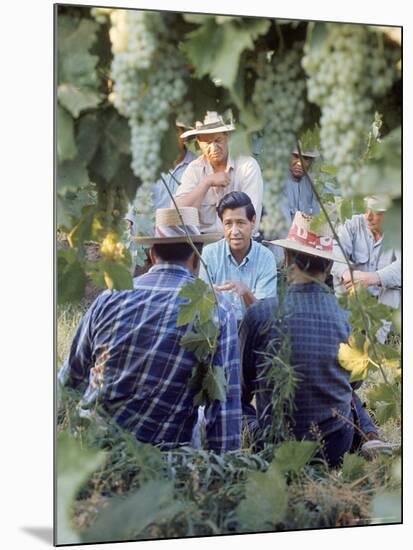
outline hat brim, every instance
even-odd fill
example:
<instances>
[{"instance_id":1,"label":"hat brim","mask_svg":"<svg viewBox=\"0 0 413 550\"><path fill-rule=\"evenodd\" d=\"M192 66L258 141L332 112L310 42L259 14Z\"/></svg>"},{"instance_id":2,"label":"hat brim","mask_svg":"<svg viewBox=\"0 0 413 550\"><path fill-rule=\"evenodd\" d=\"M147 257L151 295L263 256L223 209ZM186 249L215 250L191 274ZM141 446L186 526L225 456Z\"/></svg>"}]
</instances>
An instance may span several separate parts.
<instances>
[{"instance_id":1,"label":"hat brim","mask_svg":"<svg viewBox=\"0 0 413 550\"><path fill-rule=\"evenodd\" d=\"M162 244L175 244L184 243L188 244L190 240L194 243L201 243L206 244L210 243L215 242L222 239L223 235L219 233L209 233L211 234L191 235L191 240L187 236L169 237L161 237L139 236L135 236L130 238L139 244L145 245Z\"/></svg>"},{"instance_id":2,"label":"hat brim","mask_svg":"<svg viewBox=\"0 0 413 550\"><path fill-rule=\"evenodd\" d=\"M311 151L305 152L301 151L301 156L304 157L308 157L313 159L319 157L320 155L318 151ZM297 149L295 149L291 152L294 154L296 154L298 155L299 153Z\"/></svg>"},{"instance_id":3,"label":"hat brim","mask_svg":"<svg viewBox=\"0 0 413 550\"><path fill-rule=\"evenodd\" d=\"M331 252L321 250L313 248L291 240L285 239L281 239L279 240L270 241L262 240L263 244L271 244L283 247L284 248L293 250L314 256L319 257L330 260L334 262L347 263L346 261L340 258L334 257Z\"/></svg>"},{"instance_id":4,"label":"hat brim","mask_svg":"<svg viewBox=\"0 0 413 550\"><path fill-rule=\"evenodd\" d=\"M209 134L226 132L230 132L235 130L235 126L231 124L229 125L225 125L214 128L202 129L195 129L184 132L180 135L180 138L183 139L194 136L205 134Z\"/></svg>"}]
</instances>

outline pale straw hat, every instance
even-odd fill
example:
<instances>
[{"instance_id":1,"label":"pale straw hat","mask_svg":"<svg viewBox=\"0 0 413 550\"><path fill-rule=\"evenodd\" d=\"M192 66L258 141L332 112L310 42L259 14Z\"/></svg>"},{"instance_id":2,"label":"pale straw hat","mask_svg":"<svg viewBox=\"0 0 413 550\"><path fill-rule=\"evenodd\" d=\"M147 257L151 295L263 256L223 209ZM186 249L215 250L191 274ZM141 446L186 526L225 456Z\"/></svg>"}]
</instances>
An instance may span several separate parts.
<instances>
[{"instance_id":1,"label":"pale straw hat","mask_svg":"<svg viewBox=\"0 0 413 550\"><path fill-rule=\"evenodd\" d=\"M376 212L383 212L387 211L387 205L388 201L385 198L374 195L367 197L364 199L366 203L367 208L372 210Z\"/></svg>"},{"instance_id":2,"label":"pale straw hat","mask_svg":"<svg viewBox=\"0 0 413 550\"><path fill-rule=\"evenodd\" d=\"M298 211L295 215L290 229L286 239L282 239L271 241L264 241L262 242L276 245L299 252L315 256L342 263L347 263L341 258L337 258L333 256L333 238L331 230L328 225L323 226L318 234L311 230L311 223L312 217L304 214Z\"/></svg>"},{"instance_id":3,"label":"pale straw hat","mask_svg":"<svg viewBox=\"0 0 413 550\"><path fill-rule=\"evenodd\" d=\"M137 236L132 239L138 243L148 245L157 244L166 244L189 243L187 232L194 243L210 243L221 239L222 235L218 233L201 234L199 227L199 217L197 208L193 207L180 207L179 210L185 225L183 225L179 215L175 208L164 208L156 210L156 215L154 233L152 236Z\"/></svg>"},{"instance_id":4,"label":"pale straw hat","mask_svg":"<svg viewBox=\"0 0 413 550\"><path fill-rule=\"evenodd\" d=\"M206 115L203 122L197 121L195 124L195 129L187 131L181 134L180 138L187 138L195 135L234 131L235 127L233 123L225 124L223 118L217 112L213 111L207 111Z\"/></svg>"}]
</instances>

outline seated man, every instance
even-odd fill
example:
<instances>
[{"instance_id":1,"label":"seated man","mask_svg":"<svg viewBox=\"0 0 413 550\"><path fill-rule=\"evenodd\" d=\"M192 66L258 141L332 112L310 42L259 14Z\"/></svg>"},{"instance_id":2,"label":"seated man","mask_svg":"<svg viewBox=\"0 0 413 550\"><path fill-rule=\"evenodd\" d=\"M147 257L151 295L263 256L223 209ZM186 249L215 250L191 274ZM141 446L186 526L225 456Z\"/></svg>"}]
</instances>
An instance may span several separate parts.
<instances>
[{"instance_id":1,"label":"seated man","mask_svg":"<svg viewBox=\"0 0 413 550\"><path fill-rule=\"evenodd\" d=\"M181 137L186 138L196 136L202 155L190 163L182 178L182 182L176 193L176 201L179 206L193 206L199 209L201 229L206 232L223 232L222 224L216 212L217 205L223 196L232 191L243 191L250 197L256 213L255 232L257 234L261 217L263 193L263 182L260 168L256 160L249 156L243 156L233 159L229 153L229 132L236 130L233 124L225 124L221 116L216 113L208 111L203 123L197 121L195 130L185 131Z\"/></svg>"},{"instance_id":2,"label":"seated man","mask_svg":"<svg viewBox=\"0 0 413 550\"><path fill-rule=\"evenodd\" d=\"M383 244L386 206L376 197L367 198L367 210L365 214L354 215L351 220L347 220L338 232L340 242L352 264L354 283L367 287L370 294L376 297L379 302L394 308L399 308L401 301L401 256L399 251L394 249L385 249ZM335 262L332 269L333 280L335 292L339 296L349 291L352 286L351 276L347 265L340 262ZM380 343L384 343L391 329L390 321L382 320L383 325L376 334L376 338ZM343 259L343 255L337 242L334 247L336 257Z\"/></svg>"},{"instance_id":3,"label":"seated man","mask_svg":"<svg viewBox=\"0 0 413 550\"><path fill-rule=\"evenodd\" d=\"M216 290L224 292L233 305L236 313L237 320L241 321L247 307L258 300L269 297L275 297L277 292L277 280L275 259L272 253L265 247L251 238L254 229L256 218L254 207L248 195L239 191L234 191L224 196L218 204L217 211L224 228L224 239L205 247L202 256L206 263ZM200 277L206 282L210 282L201 264Z\"/></svg>"},{"instance_id":4,"label":"seated man","mask_svg":"<svg viewBox=\"0 0 413 550\"><path fill-rule=\"evenodd\" d=\"M314 425L324 441L324 455L331 466L339 465L345 452L352 448L354 439L357 434L354 427L358 418L364 440L373 440L380 445L377 430L353 390L349 380L351 374L340 366L337 358L340 343L349 341L350 329L346 313L340 308L334 295L324 282L334 260L332 238L327 234L318 235L311 232L309 218L298 212L286 239L273 241L285 249L288 286L280 320L274 317L277 305L277 299L264 300L250 307L247 311L240 328L242 371L243 376L242 405L250 428L258 437L271 423L271 396L274 388L268 386L265 374L264 354L270 341L277 337L279 347L281 338L290 338L291 354L289 361L297 376L291 431L297 439L314 439ZM251 407L254 394L256 399L256 411Z\"/></svg>"},{"instance_id":5,"label":"seated man","mask_svg":"<svg viewBox=\"0 0 413 550\"><path fill-rule=\"evenodd\" d=\"M401 259L399 251L392 249L386 250L383 245L386 206L376 197L368 197L367 202L367 209L365 214L354 215L351 220L347 220L338 232L340 242L353 265L353 282L366 286L371 294L377 297L379 302L395 308L400 307L401 287ZM347 264L338 262L333 265L332 272L336 294L340 295L350 290L352 283ZM336 243L334 246L335 254L338 258L343 259L342 252Z\"/></svg>"},{"instance_id":6,"label":"seated man","mask_svg":"<svg viewBox=\"0 0 413 550\"><path fill-rule=\"evenodd\" d=\"M158 445L165 450L190 444L199 409L193 403L195 391L187 386L197 362L195 355L182 347L179 342L189 327L176 327L179 307L183 300L178 295L184 284L195 281L199 268L199 259L190 245L175 209L157 210L155 237L137 237L141 243L152 245L150 252L153 267L145 274L134 279L134 290L101 293L81 321L71 346L70 352L59 374L60 382L80 391L84 408L89 408L97 403L124 429L134 434L139 441ZM218 313L221 328L212 364L224 368L228 386L225 402L215 400L206 407L206 438L209 448L219 453L240 448L241 419L238 340L235 316L224 300L219 299ZM202 244L216 240L217 235L201 235L196 225L198 218L196 208L182 208L182 215L195 245L202 251Z\"/></svg>"}]
</instances>

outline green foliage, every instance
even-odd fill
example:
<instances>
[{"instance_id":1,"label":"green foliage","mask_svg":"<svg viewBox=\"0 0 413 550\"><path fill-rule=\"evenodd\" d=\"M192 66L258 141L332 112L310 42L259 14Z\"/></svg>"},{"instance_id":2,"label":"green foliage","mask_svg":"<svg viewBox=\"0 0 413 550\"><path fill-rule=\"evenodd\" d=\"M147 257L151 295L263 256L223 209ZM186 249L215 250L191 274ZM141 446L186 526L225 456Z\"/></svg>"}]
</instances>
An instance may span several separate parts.
<instances>
[{"instance_id":1,"label":"green foliage","mask_svg":"<svg viewBox=\"0 0 413 550\"><path fill-rule=\"evenodd\" d=\"M181 303L177 323L177 327L185 325L193 321L199 316L199 320L201 324L205 323L211 319L215 304L214 296L212 291L205 282L200 279L196 279L195 283L187 283L181 290L178 296L181 298L188 299L187 303Z\"/></svg>"},{"instance_id":2,"label":"green foliage","mask_svg":"<svg viewBox=\"0 0 413 550\"><path fill-rule=\"evenodd\" d=\"M58 278L57 283L58 295L58 304L63 304L73 302L79 302L83 296L87 278L82 263L78 261L75 252L72 250L62 250L58 252Z\"/></svg>"},{"instance_id":3,"label":"green foliage","mask_svg":"<svg viewBox=\"0 0 413 550\"><path fill-rule=\"evenodd\" d=\"M136 491L124 497L113 497L107 506L99 514L94 524L82 536L82 542L91 543L132 540L139 538L139 534L150 524L161 522L174 516L185 509L185 505L173 499L173 484L165 480L151 480L144 484Z\"/></svg>"},{"instance_id":4,"label":"green foliage","mask_svg":"<svg viewBox=\"0 0 413 550\"><path fill-rule=\"evenodd\" d=\"M365 474L366 463L365 459L358 455L357 454L345 453L343 460L342 471L342 476L345 481L350 482L360 478L364 476Z\"/></svg>"},{"instance_id":5,"label":"green foliage","mask_svg":"<svg viewBox=\"0 0 413 550\"><path fill-rule=\"evenodd\" d=\"M79 537L72 528L70 519L74 497L81 486L88 478L103 462L105 456L103 452L98 451L91 449L82 448L80 444L66 433L61 433L58 438L57 443L57 540L58 544L75 544L80 542Z\"/></svg>"},{"instance_id":6,"label":"green foliage","mask_svg":"<svg viewBox=\"0 0 413 550\"><path fill-rule=\"evenodd\" d=\"M276 462L273 461L266 472L255 472L250 474L247 481L245 490L246 498L241 501L236 510L237 517L241 527L242 531L252 531L256 532L274 529L275 525L282 520L287 508L288 497L284 478Z\"/></svg>"},{"instance_id":7,"label":"green foliage","mask_svg":"<svg viewBox=\"0 0 413 550\"><path fill-rule=\"evenodd\" d=\"M395 419L400 418L401 412L401 398L400 385L398 381L395 381L390 384L382 383L375 386L370 389L367 394L369 405L375 412L376 417L379 424L383 424L393 417Z\"/></svg>"},{"instance_id":8,"label":"green foliage","mask_svg":"<svg viewBox=\"0 0 413 550\"><path fill-rule=\"evenodd\" d=\"M202 324L196 322L194 326L195 330L188 331L181 339L180 344L189 351L193 352L198 360L206 362L209 356L214 349L215 343L218 336L218 327L210 320Z\"/></svg>"},{"instance_id":9,"label":"green foliage","mask_svg":"<svg viewBox=\"0 0 413 550\"><path fill-rule=\"evenodd\" d=\"M290 473L294 474L298 474L314 455L319 446L318 442L312 441L287 441L282 443L277 448L274 455L274 460L280 472L284 474Z\"/></svg>"}]
</instances>

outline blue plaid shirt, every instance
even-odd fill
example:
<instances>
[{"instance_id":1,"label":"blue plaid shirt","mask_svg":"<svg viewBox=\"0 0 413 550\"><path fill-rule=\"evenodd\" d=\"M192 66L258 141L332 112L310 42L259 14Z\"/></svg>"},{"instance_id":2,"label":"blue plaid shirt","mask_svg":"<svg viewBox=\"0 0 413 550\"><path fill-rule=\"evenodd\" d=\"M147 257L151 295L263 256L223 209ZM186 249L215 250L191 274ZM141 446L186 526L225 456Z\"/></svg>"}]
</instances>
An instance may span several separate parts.
<instances>
[{"instance_id":1,"label":"blue plaid shirt","mask_svg":"<svg viewBox=\"0 0 413 550\"><path fill-rule=\"evenodd\" d=\"M309 435L311 424L317 424L322 435L325 436L341 427L346 418L350 418L352 390L349 380L350 374L339 365L337 357L340 343L349 341L350 329L346 312L340 308L334 295L328 288L317 283L289 285L285 299L283 321L278 329L274 321L277 311L278 299L266 299L249 307L240 328L243 381L242 401L244 414L247 418L250 428L256 427L258 421L259 428L264 428L271 420L271 412L268 407L270 396L263 373L263 361L262 354L271 339L290 332L291 342L291 355L290 362L299 378L294 401L295 405L293 433L300 439ZM256 398L256 413L251 404L252 397L255 392ZM338 410L343 418L335 417L333 410Z\"/></svg>"},{"instance_id":2,"label":"blue plaid shirt","mask_svg":"<svg viewBox=\"0 0 413 550\"><path fill-rule=\"evenodd\" d=\"M83 392L83 406L88 407L98 402L112 418L141 441L159 445L164 449L190 444L194 426L197 420L197 407L193 405L194 391L188 388L188 381L196 362L194 355L179 344L188 327L176 327L179 306L184 300L178 296L182 286L196 279L184 266L169 264L157 264L146 273L134 280L134 290L102 293L91 306L79 325L68 356L59 374L59 381ZM240 394L240 367L236 320L225 300L220 300L219 312L221 328L213 364L224 368L228 386L226 402L215 401L206 408L206 435L209 448L220 453L240 448L241 415Z\"/></svg>"}]
</instances>

